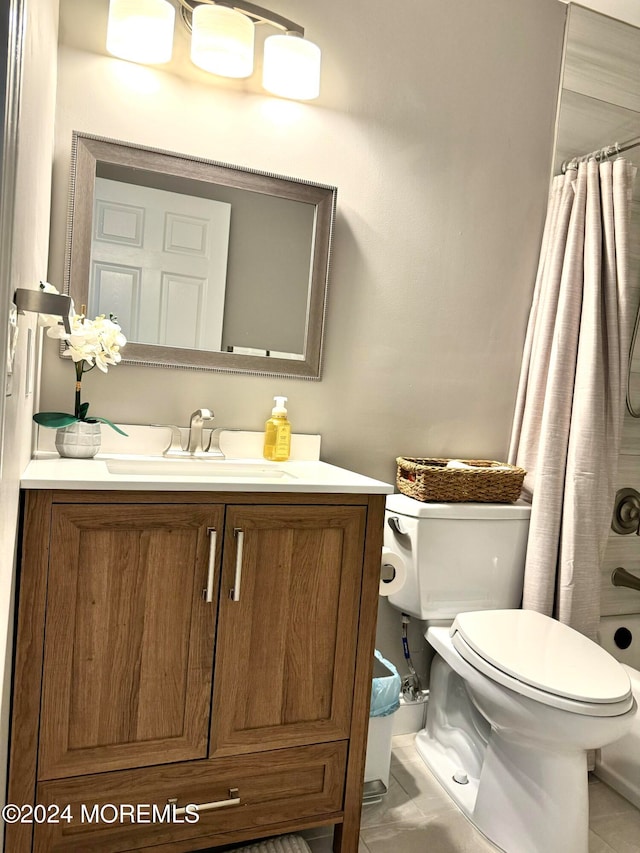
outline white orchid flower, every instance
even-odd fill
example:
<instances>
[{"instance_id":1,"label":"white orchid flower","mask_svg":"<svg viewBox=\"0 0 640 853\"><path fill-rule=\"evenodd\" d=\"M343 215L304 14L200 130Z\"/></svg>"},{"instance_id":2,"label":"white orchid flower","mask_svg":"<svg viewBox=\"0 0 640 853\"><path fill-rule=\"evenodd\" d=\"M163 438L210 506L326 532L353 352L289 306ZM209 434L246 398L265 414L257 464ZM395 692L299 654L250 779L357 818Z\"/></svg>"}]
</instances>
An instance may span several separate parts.
<instances>
[{"instance_id":1,"label":"white orchid flower","mask_svg":"<svg viewBox=\"0 0 640 853\"><path fill-rule=\"evenodd\" d=\"M112 319L101 314L93 320L87 320L83 314L75 314L70 320L71 332L67 333L56 317L40 315L40 324L49 326L46 336L65 341L66 349L74 364L76 376L74 414L68 414L56 412L37 413L33 416L35 421L44 426L58 429L75 421L102 422L107 424L122 435L127 435L120 428L103 417L88 415L89 404L81 401L81 385L83 373L95 367L106 374L109 366L117 365L121 360L120 350L127 342L119 325ZM41 287L45 292L59 293L51 284L41 282Z\"/></svg>"},{"instance_id":2,"label":"white orchid flower","mask_svg":"<svg viewBox=\"0 0 640 853\"><path fill-rule=\"evenodd\" d=\"M71 320L71 334L67 333L62 326L52 326L47 331L47 336L65 341L69 354L74 362L86 361L89 366L97 366L101 371L106 373L109 365L114 365L122 361L119 351L127 342L118 324L102 315L98 316L92 321L85 319L83 315L76 314Z\"/></svg>"},{"instance_id":3,"label":"white orchid flower","mask_svg":"<svg viewBox=\"0 0 640 853\"><path fill-rule=\"evenodd\" d=\"M104 350L95 355L95 364L101 371L106 373L109 365L115 365L120 362L121 358L119 352L111 350L111 351Z\"/></svg>"},{"instance_id":4,"label":"white orchid flower","mask_svg":"<svg viewBox=\"0 0 640 853\"><path fill-rule=\"evenodd\" d=\"M62 325L52 325L47 329L46 333L48 337L56 339L62 339L67 337L67 334ZM46 315L39 315L39 317L48 316Z\"/></svg>"}]
</instances>

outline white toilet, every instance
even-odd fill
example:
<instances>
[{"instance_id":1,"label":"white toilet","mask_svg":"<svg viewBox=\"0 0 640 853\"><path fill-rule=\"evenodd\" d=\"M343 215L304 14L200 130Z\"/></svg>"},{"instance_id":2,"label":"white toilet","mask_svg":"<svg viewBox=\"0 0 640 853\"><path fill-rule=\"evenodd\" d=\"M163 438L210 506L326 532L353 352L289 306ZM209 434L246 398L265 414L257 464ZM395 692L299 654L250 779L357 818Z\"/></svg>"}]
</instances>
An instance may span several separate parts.
<instances>
[{"instance_id":1,"label":"white toilet","mask_svg":"<svg viewBox=\"0 0 640 853\"><path fill-rule=\"evenodd\" d=\"M426 504L397 493L387 498L384 544L405 558L408 579L400 591L388 597L392 606L427 622L426 638L437 654L432 662L426 727L416 736L417 751L461 809L485 836L506 853L588 853L587 751L617 740L630 729L636 710L629 678L622 666L602 648L565 625L533 611L520 610L530 507L523 504Z\"/></svg>"}]
</instances>

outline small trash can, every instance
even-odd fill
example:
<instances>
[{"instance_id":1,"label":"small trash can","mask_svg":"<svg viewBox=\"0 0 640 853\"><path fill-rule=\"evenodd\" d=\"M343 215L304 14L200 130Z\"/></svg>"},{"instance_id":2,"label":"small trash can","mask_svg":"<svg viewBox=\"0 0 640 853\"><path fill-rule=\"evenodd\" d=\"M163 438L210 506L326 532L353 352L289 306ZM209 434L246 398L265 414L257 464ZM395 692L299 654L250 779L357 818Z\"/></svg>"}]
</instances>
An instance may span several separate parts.
<instances>
[{"instance_id":1,"label":"small trash can","mask_svg":"<svg viewBox=\"0 0 640 853\"><path fill-rule=\"evenodd\" d=\"M378 798L388 790L393 722L393 714L400 706L401 678L395 666L387 660L376 649L374 664L370 710L370 715L364 780L365 784L365 801Z\"/></svg>"}]
</instances>

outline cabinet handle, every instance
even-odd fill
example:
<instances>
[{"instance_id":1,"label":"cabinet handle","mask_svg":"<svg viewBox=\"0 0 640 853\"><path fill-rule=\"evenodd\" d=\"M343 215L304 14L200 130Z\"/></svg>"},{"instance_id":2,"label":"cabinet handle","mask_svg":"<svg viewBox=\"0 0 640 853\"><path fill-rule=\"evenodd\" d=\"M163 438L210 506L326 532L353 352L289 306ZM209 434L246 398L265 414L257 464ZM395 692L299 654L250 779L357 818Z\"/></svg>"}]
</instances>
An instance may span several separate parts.
<instances>
[{"instance_id":1,"label":"cabinet handle","mask_svg":"<svg viewBox=\"0 0 640 853\"><path fill-rule=\"evenodd\" d=\"M238 788L231 788L229 791L229 798L224 800L217 801L206 803L192 804L198 813L215 809L238 805L241 803ZM186 807L174 808L174 815L178 816L186 814ZM166 801L171 805L177 804L177 798L173 798Z\"/></svg>"},{"instance_id":2,"label":"cabinet handle","mask_svg":"<svg viewBox=\"0 0 640 853\"><path fill-rule=\"evenodd\" d=\"M243 550L244 538L244 531L239 528L234 528L234 534L237 540L235 573L234 586L232 590L230 590L230 599L236 602L240 600L240 591L242 571Z\"/></svg>"},{"instance_id":3,"label":"cabinet handle","mask_svg":"<svg viewBox=\"0 0 640 853\"><path fill-rule=\"evenodd\" d=\"M215 528L207 528L207 532L210 540L207 584L206 589L203 590L203 598L205 602L209 603L213 602L215 563L217 535Z\"/></svg>"}]
</instances>

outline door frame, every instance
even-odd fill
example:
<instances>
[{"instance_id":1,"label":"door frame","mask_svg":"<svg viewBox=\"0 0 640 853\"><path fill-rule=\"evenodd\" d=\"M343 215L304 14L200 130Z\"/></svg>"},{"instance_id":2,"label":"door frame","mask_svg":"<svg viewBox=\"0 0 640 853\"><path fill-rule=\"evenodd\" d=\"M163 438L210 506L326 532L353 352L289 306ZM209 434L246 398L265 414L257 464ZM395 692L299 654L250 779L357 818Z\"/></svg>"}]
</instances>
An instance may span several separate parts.
<instances>
[{"instance_id":1,"label":"door frame","mask_svg":"<svg viewBox=\"0 0 640 853\"><path fill-rule=\"evenodd\" d=\"M9 0L9 4L0 4L0 89L2 93L0 100L0 316L0 421L0 477L2 473L2 464L4 453L5 390L6 354L7 350L9 309L13 297L11 281L14 212L18 149L18 132L22 86L25 15L25 0Z\"/></svg>"}]
</instances>

